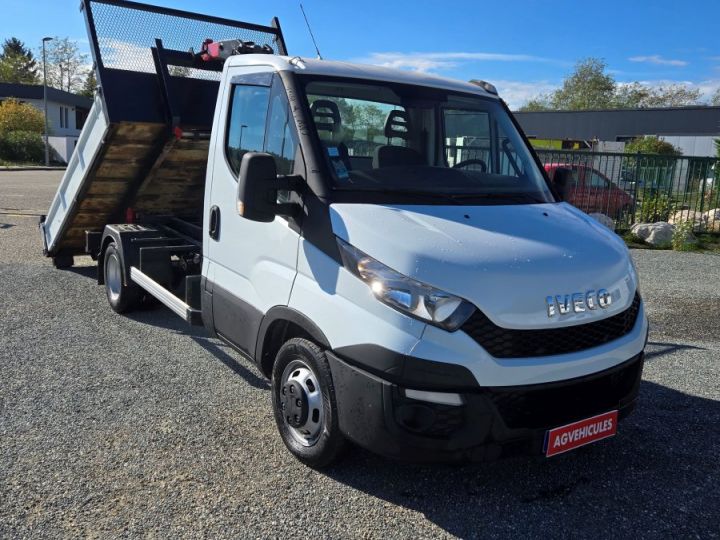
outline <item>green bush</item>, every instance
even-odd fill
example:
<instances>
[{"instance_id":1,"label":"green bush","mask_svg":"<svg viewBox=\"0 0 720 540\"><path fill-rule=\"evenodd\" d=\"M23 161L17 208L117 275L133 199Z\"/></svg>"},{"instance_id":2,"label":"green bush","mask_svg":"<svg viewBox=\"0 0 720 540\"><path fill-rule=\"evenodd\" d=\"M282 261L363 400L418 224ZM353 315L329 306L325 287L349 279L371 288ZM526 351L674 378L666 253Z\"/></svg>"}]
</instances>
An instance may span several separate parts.
<instances>
[{"instance_id":1,"label":"green bush","mask_svg":"<svg viewBox=\"0 0 720 540\"><path fill-rule=\"evenodd\" d=\"M41 163L44 157L44 143L41 134L24 131L12 131L0 134L0 159L14 162L33 163Z\"/></svg>"},{"instance_id":2,"label":"green bush","mask_svg":"<svg viewBox=\"0 0 720 540\"><path fill-rule=\"evenodd\" d=\"M638 208L637 217L637 222L644 223L662 221L668 221L670 217L675 211L675 204L666 194L660 193L648 194L641 202Z\"/></svg>"},{"instance_id":3,"label":"green bush","mask_svg":"<svg viewBox=\"0 0 720 540\"><path fill-rule=\"evenodd\" d=\"M632 153L657 154L666 155L681 155L682 153L679 149L655 136L645 136L634 139L625 145L625 153Z\"/></svg>"},{"instance_id":4,"label":"green bush","mask_svg":"<svg viewBox=\"0 0 720 540\"><path fill-rule=\"evenodd\" d=\"M31 132L40 134L44 133L44 117L42 112L34 106L27 103L21 103L15 99L9 98L0 102L0 134L5 134L16 131Z\"/></svg>"},{"instance_id":5,"label":"green bush","mask_svg":"<svg viewBox=\"0 0 720 540\"><path fill-rule=\"evenodd\" d=\"M694 225L692 221L685 221L675 225L675 229L672 236L671 242L673 250L678 251L692 251L698 249L698 242L696 238L693 234L693 227Z\"/></svg>"}]
</instances>

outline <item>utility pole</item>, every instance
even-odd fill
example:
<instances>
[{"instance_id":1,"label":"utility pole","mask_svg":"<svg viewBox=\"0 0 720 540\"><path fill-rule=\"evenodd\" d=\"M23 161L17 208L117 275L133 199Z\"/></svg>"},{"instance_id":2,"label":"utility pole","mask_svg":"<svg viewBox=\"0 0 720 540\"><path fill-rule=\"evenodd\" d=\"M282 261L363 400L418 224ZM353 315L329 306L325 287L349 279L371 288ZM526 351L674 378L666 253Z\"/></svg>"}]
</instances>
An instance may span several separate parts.
<instances>
[{"instance_id":1,"label":"utility pole","mask_svg":"<svg viewBox=\"0 0 720 540\"><path fill-rule=\"evenodd\" d=\"M43 68L43 91L44 113L44 122L45 126L44 131L45 155L45 166L49 166L49 152L48 129L47 91L47 76L46 53L46 48L45 44L54 38L48 37L43 37L42 42Z\"/></svg>"}]
</instances>

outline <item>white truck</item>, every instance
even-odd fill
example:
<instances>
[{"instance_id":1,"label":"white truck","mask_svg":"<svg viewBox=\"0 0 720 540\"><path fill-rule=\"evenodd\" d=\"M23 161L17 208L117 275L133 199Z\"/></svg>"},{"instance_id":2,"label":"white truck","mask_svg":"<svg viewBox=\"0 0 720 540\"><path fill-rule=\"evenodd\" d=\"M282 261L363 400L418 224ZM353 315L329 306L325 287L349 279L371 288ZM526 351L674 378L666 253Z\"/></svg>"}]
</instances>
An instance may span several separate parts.
<instances>
[{"instance_id":1,"label":"white truck","mask_svg":"<svg viewBox=\"0 0 720 540\"><path fill-rule=\"evenodd\" d=\"M191 324L200 324L255 363L271 381L272 403L279 433L290 452L309 466L322 467L337 459L348 440L387 456L409 460L486 460L513 453L554 455L616 434L617 422L636 406L648 326L635 269L625 244L613 233L562 200L569 172L560 168L550 180L494 86L480 80L468 83L398 70L288 56L278 22L261 26L118 0L82 0L99 83L94 106L50 210L40 225L46 254L60 267L72 266L76 255L88 254L98 261L98 282L105 285L110 307L123 314L153 296Z\"/></svg>"}]
</instances>

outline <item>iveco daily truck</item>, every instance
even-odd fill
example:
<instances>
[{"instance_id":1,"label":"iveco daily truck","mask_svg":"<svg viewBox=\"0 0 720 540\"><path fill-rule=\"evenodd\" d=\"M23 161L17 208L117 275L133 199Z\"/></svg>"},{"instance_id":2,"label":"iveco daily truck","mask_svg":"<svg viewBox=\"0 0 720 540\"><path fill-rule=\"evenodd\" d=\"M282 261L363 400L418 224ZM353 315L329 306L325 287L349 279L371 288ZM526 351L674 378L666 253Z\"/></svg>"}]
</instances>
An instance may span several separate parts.
<instances>
[{"instance_id":1,"label":"iveco daily truck","mask_svg":"<svg viewBox=\"0 0 720 540\"><path fill-rule=\"evenodd\" d=\"M99 85L94 105L53 203L40 225L46 254L60 267L72 266L74 256L88 254L94 259L111 308L121 314L154 297L192 324L199 324L252 360L271 381L272 403L279 433L291 454L317 468L336 460L349 440L383 455L409 460L485 460L516 452L552 456L613 435L637 401L648 327L635 269L625 245L615 234L563 200L569 171L558 168L550 179L493 85L482 81L461 82L411 72L288 56L278 22L263 26L116 0L84 0L83 4Z\"/></svg>"}]
</instances>

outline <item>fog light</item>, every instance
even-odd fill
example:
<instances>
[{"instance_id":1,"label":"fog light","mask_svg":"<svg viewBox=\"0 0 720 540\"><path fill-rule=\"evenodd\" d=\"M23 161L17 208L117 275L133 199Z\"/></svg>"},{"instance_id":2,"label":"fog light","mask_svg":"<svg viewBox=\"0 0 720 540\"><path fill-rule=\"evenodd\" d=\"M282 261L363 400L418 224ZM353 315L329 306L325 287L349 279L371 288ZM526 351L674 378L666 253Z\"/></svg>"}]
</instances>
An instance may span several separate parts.
<instances>
[{"instance_id":1,"label":"fog light","mask_svg":"<svg viewBox=\"0 0 720 540\"><path fill-rule=\"evenodd\" d=\"M463 402L461 395L456 393L450 393L426 391L409 389L405 389L405 395L407 398L434 403L448 405L461 406Z\"/></svg>"}]
</instances>

